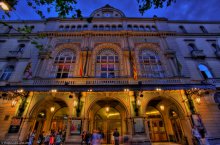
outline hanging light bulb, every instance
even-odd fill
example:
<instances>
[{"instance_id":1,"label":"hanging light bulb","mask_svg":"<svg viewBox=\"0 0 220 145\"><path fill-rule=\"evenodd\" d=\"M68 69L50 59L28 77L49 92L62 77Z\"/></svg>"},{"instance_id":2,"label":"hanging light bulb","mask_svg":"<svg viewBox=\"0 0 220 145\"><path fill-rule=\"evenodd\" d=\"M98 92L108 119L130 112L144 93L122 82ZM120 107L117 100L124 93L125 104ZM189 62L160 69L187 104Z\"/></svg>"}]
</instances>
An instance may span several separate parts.
<instances>
[{"instance_id":1,"label":"hanging light bulb","mask_svg":"<svg viewBox=\"0 0 220 145\"><path fill-rule=\"evenodd\" d=\"M17 104L17 100L12 100L11 105L13 107Z\"/></svg>"},{"instance_id":2,"label":"hanging light bulb","mask_svg":"<svg viewBox=\"0 0 220 145\"><path fill-rule=\"evenodd\" d=\"M108 113L110 109L108 105L106 108L106 113Z\"/></svg>"},{"instance_id":3,"label":"hanging light bulb","mask_svg":"<svg viewBox=\"0 0 220 145\"><path fill-rule=\"evenodd\" d=\"M50 109L51 112L54 112L55 110L55 106L52 106Z\"/></svg>"}]
</instances>

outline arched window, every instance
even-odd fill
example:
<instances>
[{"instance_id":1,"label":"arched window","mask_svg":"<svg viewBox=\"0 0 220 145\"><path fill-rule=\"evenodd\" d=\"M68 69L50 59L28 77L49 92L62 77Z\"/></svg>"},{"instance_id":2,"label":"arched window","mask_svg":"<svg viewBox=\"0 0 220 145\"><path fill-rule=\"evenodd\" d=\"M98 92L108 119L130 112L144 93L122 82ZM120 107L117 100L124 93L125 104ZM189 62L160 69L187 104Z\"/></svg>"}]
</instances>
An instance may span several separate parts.
<instances>
[{"instance_id":1,"label":"arched window","mask_svg":"<svg viewBox=\"0 0 220 145\"><path fill-rule=\"evenodd\" d=\"M71 28L67 25L66 27L65 25L65 31L69 31L70 29Z\"/></svg>"},{"instance_id":2,"label":"arched window","mask_svg":"<svg viewBox=\"0 0 220 145\"><path fill-rule=\"evenodd\" d=\"M200 26L200 30L204 33L208 33L208 32L204 26Z\"/></svg>"},{"instance_id":3,"label":"arched window","mask_svg":"<svg viewBox=\"0 0 220 145\"><path fill-rule=\"evenodd\" d=\"M6 67L3 72L0 78L0 80L9 80L10 77L14 70L14 66L12 65L10 65Z\"/></svg>"},{"instance_id":4,"label":"arched window","mask_svg":"<svg viewBox=\"0 0 220 145\"><path fill-rule=\"evenodd\" d=\"M118 30L122 30L123 29L122 25L118 25Z\"/></svg>"},{"instance_id":5,"label":"arched window","mask_svg":"<svg viewBox=\"0 0 220 145\"><path fill-rule=\"evenodd\" d=\"M111 26L107 25L105 26L105 30L110 31L110 27Z\"/></svg>"},{"instance_id":6,"label":"arched window","mask_svg":"<svg viewBox=\"0 0 220 145\"><path fill-rule=\"evenodd\" d=\"M182 26L179 26L180 29L182 33L187 33L187 32L184 26L180 25Z\"/></svg>"},{"instance_id":7,"label":"arched window","mask_svg":"<svg viewBox=\"0 0 220 145\"><path fill-rule=\"evenodd\" d=\"M138 31L138 26L136 24L133 28L134 31Z\"/></svg>"},{"instance_id":8,"label":"arched window","mask_svg":"<svg viewBox=\"0 0 220 145\"><path fill-rule=\"evenodd\" d=\"M97 30L97 25L93 25L93 30Z\"/></svg>"},{"instance_id":9,"label":"arched window","mask_svg":"<svg viewBox=\"0 0 220 145\"><path fill-rule=\"evenodd\" d=\"M152 26L151 30L152 28L152 31L157 31L157 27L156 26Z\"/></svg>"},{"instance_id":10,"label":"arched window","mask_svg":"<svg viewBox=\"0 0 220 145\"><path fill-rule=\"evenodd\" d=\"M144 29L145 31L144 26L140 26L140 31L144 31Z\"/></svg>"},{"instance_id":11,"label":"arched window","mask_svg":"<svg viewBox=\"0 0 220 145\"><path fill-rule=\"evenodd\" d=\"M114 78L119 76L119 59L118 55L114 50L110 49L105 49L101 50L98 54L96 58L96 77L107 78Z\"/></svg>"},{"instance_id":12,"label":"arched window","mask_svg":"<svg viewBox=\"0 0 220 145\"><path fill-rule=\"evenodd\" d=\"M83 28L83 30L88 30L88 25L84 25Z\"/></svg>"},{"instance_id":13,"label":"arched window","mask_svg":"<svg viewBox=\"0 0 220 145\"><path fill-rule=\"evenodd\" d=\"M116 31L116 26L114 25L112 25L112 30L115 31Z\"/></svg>"},{"instance_id":14,"label":"arched window","mask_svg":"<svg viewBox=\"0 0 220 145\"><path fill-rule=\"evenodd\" d=\"M100 25L99 28L100 30L104 30L104 26L102 25Z\"/></svg>"},{"instance_id":15,"label":"arched window","mask_svg":"<svg viewBox=\"0 0 220 145\"><path fill-rule=\"evenodd\" d=\"M145 49L144 49L139 52L139 58L140 68L142 76L142 77L153 78L157 78L164 77L164 73L162 69L161 64L159 57L155 52Z\"/></svg>"},{"instance_id":16,"label":"arched window","mask_svg":"<svg viewBox=\"0 0 220 145\"><path fill-rule=\"evenodd\" d=\"M128 25L127 28L128 30L132 30L132 26L130 25Z\"/></svg>"},{"instance_id":17,"label":"arched window","mask_svg":"<svg viewBox=\"0 0 220 145\"><path fill-rule=\"evenodd\" d=\"M77 31L81 31L82 27L83 26L79 25L77 27Z\"/></svg>"},{"instance_id":18,"label":"arched window","mask_svg":"<svg viewBox=\"0 0 220 145\"><path fill-rule=\"evenodd\" d=\"M151 31L150 26L147 25L145 30L147 31Z\"/></svg>"},{"instance_id":19,"label":"arched window","mask_svg":"<svg viewBox=\"0 0 220 145\"><path fill-rule=\"evenodd\" d=\"M75 66L76 60L76 56L75 52L70 49L65 49L59 53L58 54L55 59L54 62L54 66L52 71L54 75L54 77L59 78L66 78L73 77L73 71Z\"/></svg>"},{"instance_id":20,"label":"arched window","mask_svg":"<svg viewBox=\"0 0 220 145\"><path fill-rule=\"evenodd\" d=\"M76 28L73 24L71 27L71 31L75 31Z\"/></svg>"},{"instance_id":21,"label":"arched window","mask_svg":"<svg viewBox=\"0 0 220 145\"><path fill-rule=\"evenodd\" d=\"M62 25L60 26L59 27L59 31L63 31L64 30L64 26Z\"/></svg>"},{"instance_id":22,"label":"arched window","mask_svg":"<svg viewBox=\"0 0 220 145\"><path fill-rule=\"evenodd\" d=\"M213 78L213 77L210 71L207 66L203 65L204 64L199 64L198 67L201 73L204 78L204 79Z\"/></svg>"},{"instance_id":23,"label":"arched window","mask_svg":"<svg viewBox=\"0 0 220 145\"><path fill-rule=\"evenodd\" d=\"M194 43L189 43L188 46L191 50L198 50Z\"/></svg>"}]
</instances>

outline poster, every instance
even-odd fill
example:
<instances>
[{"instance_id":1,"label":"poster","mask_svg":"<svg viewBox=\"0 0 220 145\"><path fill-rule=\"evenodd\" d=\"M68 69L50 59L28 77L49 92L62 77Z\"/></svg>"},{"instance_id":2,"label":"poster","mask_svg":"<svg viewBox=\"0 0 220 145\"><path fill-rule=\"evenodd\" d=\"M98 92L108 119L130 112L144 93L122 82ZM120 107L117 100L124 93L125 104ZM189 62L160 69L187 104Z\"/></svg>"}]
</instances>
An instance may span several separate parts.
<instances>
[{"instance_id":1,"label":"poster","mask_svg":"<svg viewBox=\"0 0 220 145\"><path fill-rule=\"evenodd\" d=\"M80 135L81 133L81 131L82 121L78 119L74 120L71 120L70 133L72 135Z\"/></svg>"},{"instance_id":2,"label":"poster","mask_svg":"<svg viewBox=\"0 0 220 145\"><path fill-rule=\"evenodd\" d=\"M141 133L145 133L144 122L143 118L134 118L134 133L136 134Z\"/></svg>"},{"instance_id":3,"label":"poster","mask_svg":"<svg viewBox=\"0 0 220 145\"><path fill-rule=\"evenodd\" d=\"M22 118L12 118L12 119L9 130L8 129L8 133L18 133L19 131L22 120Z\"/></svg>"}]
</instances>

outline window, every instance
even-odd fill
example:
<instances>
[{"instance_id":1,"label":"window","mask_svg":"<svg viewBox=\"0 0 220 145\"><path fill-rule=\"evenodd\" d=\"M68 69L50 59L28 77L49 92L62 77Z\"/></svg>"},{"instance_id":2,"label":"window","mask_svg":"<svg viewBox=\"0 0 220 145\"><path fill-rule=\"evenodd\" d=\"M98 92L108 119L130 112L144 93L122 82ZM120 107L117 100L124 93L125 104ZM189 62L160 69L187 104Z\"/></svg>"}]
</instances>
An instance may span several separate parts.
<instances>
[{"instance_id":1,"label":"window","mask_svg":"<svg viewBox=\"0 0 220 145\"><path fill-rule=\"evenodd\" d=\"M194 43L189 43L188 46L191 50L198 50Z\"/></svg>"},{"instance_id":2,"label":"window","mask_svg":"<svg viewBox=\"0 0 220 145\"><path fill-rule=\"evenodd\" d=\"M105 30L110 31L110 27L111 26L107 25L105 26Z\"/></svg>"},{"instance_id":3,"label":"window","mask_svg":"<svg viewBox=\"0 0 220 145\"><path fill-rule=\"evenodd\" d=\"M136 24L133 28L134 31L138 31L138 26Z\"/></svg>"},{"instance_id":4,"label":"window","mask_svg":"<svg viewBox=\"0 0 220 145\"><path fill-rule=\"evenodd\" d=\"M220 51L220 49L217 43L212 43L211 45L216 51Z\"/></svg>"},{"instance_id":5,"label":"window","mask_svg":"<svg viewBox=\"0 0 220 145\"><path fill-rule=\"evenodd\" d=\"M65 31L69 31L70 27L68 25L66 26L65 27Z\"/></svg>"},{"instance_id":6,"label":"window","mask_svg":"<svg viewBox=\"0 0 220 145\"><path fill-rule=\"evenodd\" d=\"M99 28L100 30L104 30L104 26L102 25L100 25Z\"/></svg>"},{"instance_id":7,"label":"window","mask_svg":"<svg viewBox=\"0 0 220 145\"><path fill-rule=\"evenodd\" d=\"M52 72L53 75L54 73L54 77L59 78L68 78L73 76L73 72L75 64L76 59L76 55L75 54L72 50L68 49L65 49L59 53L56 57L54 61L54 66Z\"/></svg>"},{"instance_id":8,"label":"window","mask_svg":"<svg viewBox=\"0 0 220 145\"><path fill-rule=\"evenodd\" d=\"M96 30L97 30L97 25L93 25L93 29Z\"/></svg>"},{"instance_id":9,"label":"window","mask_svg":"<svg viewBox=\"0 0 220 145\"><path fill-rule=\"evenodd\" d=\"M180 29L182 33L187 33L187 32L184 26L179 26Z\"/></svg>"},{"instance_id":10,"label":"window","mask_svg":"<svg viewBox=\"0 0 220 145\"><path fill-rule=\"evenodd\" d=\"M156 26L152 26L152 31L157 31L157 30Z\"/></svg>"},{"instance_id":11,"label":"window","mask_svg":"<svg viewBox=\"0 0 220 145\"><path fill-rule=\"evenodd\" d=\"M83 28L83 30L88 30L88 25L84 25Z\"/></svg>"},{"instance_id":12,"label":"window","mask_svg":"<svg viewBox=\"0 0 220 145\"><path fill-rule=\"evenodd\" d=\"M81 31L82 27L83 26L79 25L77 27L77 31Z\"/></svg>"},{"instance_id":13,"label":"window","mask_svg":"<svg viewBox=\"0 0 220 145\"><path fill-rule=\"evenodd\" d=\"M147 25L146 27L146 31L151 31L150 26Z\"/></svg>"},{"instance_id":14,"label":"window","mask_svg":"<svg viewBox=\"0 0 220 145\"><path fill-rule=\"evenodd\" d=\"M2 80L9 80L10 77L14 70L14 66L12 65L10 65L6 67L3 72L0 78Z\"/></svg>"},{"instance_id":15,"label":"window","mask_svg":"<svg viewBox=\"0 0 220 145\"><path fill-rule=\"evenodd\" d=\"M140 26L140 31L144 31L144 29L145 31L144 26Z\"/></svg>"},{"instance_id":16,"label":"window","mask_svg":"<svg viewBox=\"0 0 220 145\"><path fill-rule=\"evenodd\" d=\"M200 30L204 33L208 33L208 32L204 26L200 26Z\"/></svg>"},{"instance_id":17,"label":"window","mask_svg":"<svg viewBox=\"0 0 220 145\"><path fill-rule=\"evenodd\" d=\"M64 26L60 25L62 26L59 26L59 31L63 31L64 30Z\"/></svg>"},{"instance_id":18,"label":"window","mask_svg":"<svg viewBox=\"0 0 220 145\"><path fill-rule=\"evenodd\" d=\"M204 66L206 65L201 64L200 63L198 67L204 79L206 79L213 78L213 77L209 69L207 68L209 67Z\"/></svg>"},{"instance_id":19,"label":"window","mask_svg":"<svg viewBox=\"0 0 220 145\"><path fill-rule=\"evenodd\" d=\"M164 74L162 69L160 60L158 55L152 51L145 49L144 49L139 52L139 58L140 68L142 76L142 77L151 78L159 78L164 77Z\"/></svg>"},{"instance_id":20,"label":"window","mask_svg":"<svg viewBox=\"0 0 220 145\"><path fill-rule=\"evenodd\" d=\"M116 30L116 26L114 24L112 27L113 32L114 31Z\"/></svg>"},{"instance_id":21,"label":"window","mask_svg":"<svg viewBox=\"0 0 220 145\"><path fill-rule=\"evenodd\" d=\"M132 26L130 25L128 25L127 28L128 30L132 30Z\"/></svg>"},{"instance_id":22,"label":"window","mask_svg":"<svg viewBox=\"0 0 220 145\"><path fill-rule=\"evenodd\" d=\"M100 51L96 58L96 77L107 78L114 78L119 76L119 60L118 55L114 50L110 49L105 49Z\"/></svg>"},{"instance_id":23,"label":"window","mask_svg":"<svg viewBox=\"0 0 220 145\"><path fill-rule=\"evenodd\" d=\"M123 30L122 25L118 25L118 30L122 30L122 28Z\"/></svg>"},{"instance_id":24,"label":"window","mask_svg":"<svg viewBox=\"0 0 220 145\"><path fill-rule=\"evenodd\" d=\"M71 27L71 31L75 31L76 27L74 25L72 26Z\"/></svg>"}]
</instances>

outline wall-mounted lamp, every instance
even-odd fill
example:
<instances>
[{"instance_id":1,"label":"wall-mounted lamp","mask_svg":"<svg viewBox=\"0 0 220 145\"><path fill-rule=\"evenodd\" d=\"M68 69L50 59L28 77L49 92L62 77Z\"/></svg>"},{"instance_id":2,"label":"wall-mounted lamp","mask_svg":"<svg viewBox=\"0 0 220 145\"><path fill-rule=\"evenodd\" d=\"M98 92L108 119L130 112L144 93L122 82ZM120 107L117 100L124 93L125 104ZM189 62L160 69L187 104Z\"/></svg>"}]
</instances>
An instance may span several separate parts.
<instances>
[{"instance_id":1,"label":"wall-mounted lamp","mask_svg":"<svg viewBox=\"0 0 220 145\"><path fill-rule=\"evenodd\" d=\"M160 105L160 110L163 111L164 111L165 108L164 105Z\"/></svg>"},{"instance_id":2,"label":"wall-mounted lamp","mask_svg":"<svg viewBox=\"0 0 220 145\"><path fill-rule=\"evenodd\" d=\"M137 103L138 108L140 105L141 107L141 102L138 98Z\"/></svg>"},{"instance_id":3,"label":"wall-mounted lamp","mask_svg":"<svg viewBox=\"0 0 220 145\"><path fill-rule=\"evenodd\" d=\"M18 89L17 92L19 93L23 93L25 91L22 89Z\"/></svg>"},{"instance_id":4,"label":"wall-mounted lamp","mask_svg":"<svg viewBox=\"0 0 220 145\"><path fill-rule=\"evenodd\" d=\"M109 113L110 109L109 106L105 106L107 107L104 109L106 109L106 113Z\"/></svg>"},{"instance_id":5,"label":"wall-mounted lamp","mask_svg":"<svg viewBox=\"0 0 220 145\"><path fill-rule=\"evenodd\" d=\"M13 101L12 99L11 106L11 107L15 107L18 101L14 99Z\"/></svg>"},{"instance_id":6,"label":"wall-mounted lamp","mask_svg":"<svg viewBox=\"0 0 220 145\"><path fill-rule=\"evenodd\" d=\"M201 100L201 99L202 98L198 97L195 99L198 104L200 104Z\"/></svg>"},{"instance_id":7,"label":"wall-mounted lamp","mask_svg":"<svg viewBox=\"0 0 220 145\"><path fill-rule=\"evenodd\" d=\"M77 107L78 103L76 100L74 100L73 105L75 108Z\"/></svg>"},{"instance_id":8,"label":"wall-mounted lamp","mask_svg":"<svg viewBox=\"0 0 220 145\"><path fill-rule=\"evenodd\" d=\"M93 90L92 89L88 89L88 92L92 92Z\"/></svg>"},{"instance_id":9,"label":"wall-mounted lamp","mask_svg":"<svg viewBox=\"0 0 220 145\"><path fill-rule=\"evenodd\" d=\"M163 89L159 88L156 88L156 91L161 91Z\"/></svg>"}]
</instances>

